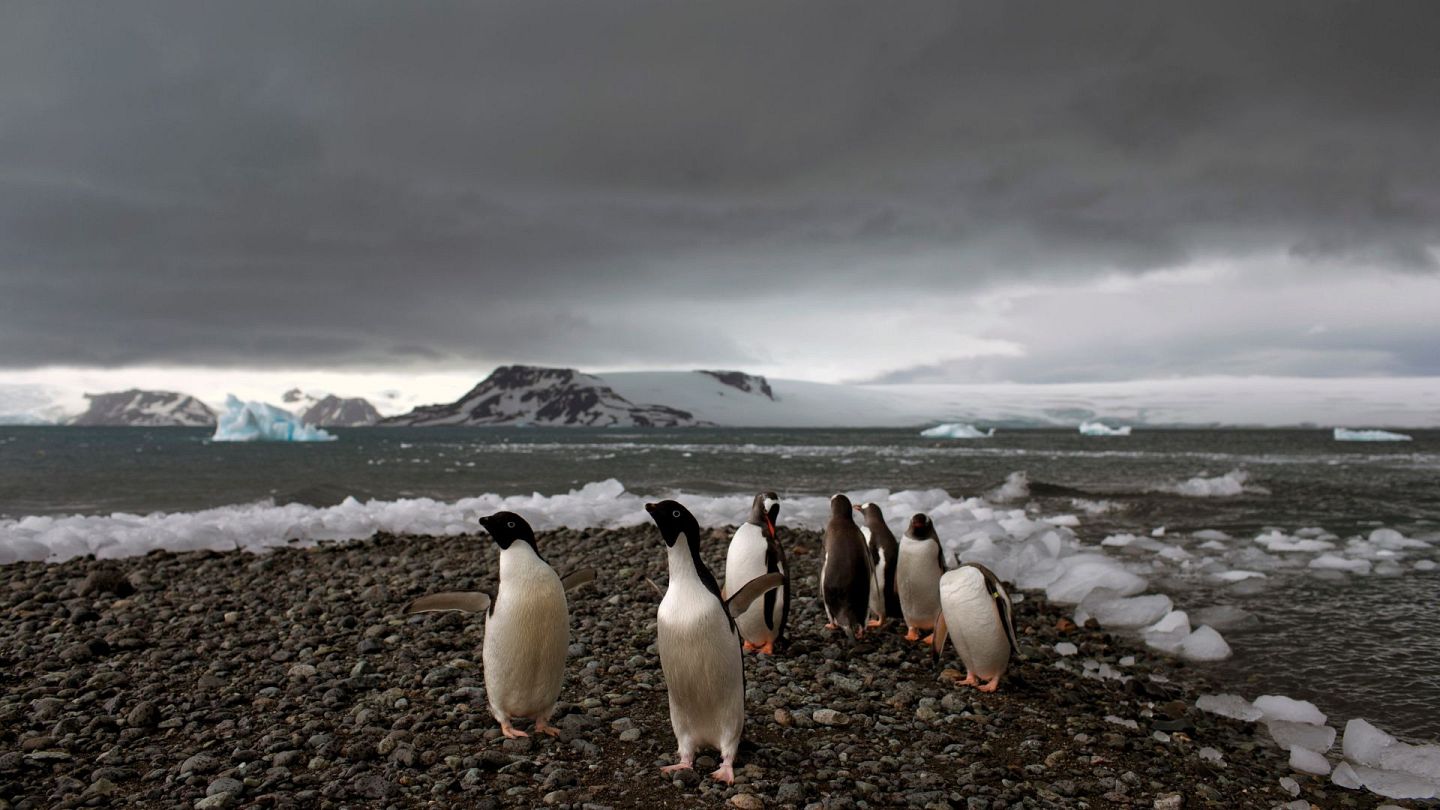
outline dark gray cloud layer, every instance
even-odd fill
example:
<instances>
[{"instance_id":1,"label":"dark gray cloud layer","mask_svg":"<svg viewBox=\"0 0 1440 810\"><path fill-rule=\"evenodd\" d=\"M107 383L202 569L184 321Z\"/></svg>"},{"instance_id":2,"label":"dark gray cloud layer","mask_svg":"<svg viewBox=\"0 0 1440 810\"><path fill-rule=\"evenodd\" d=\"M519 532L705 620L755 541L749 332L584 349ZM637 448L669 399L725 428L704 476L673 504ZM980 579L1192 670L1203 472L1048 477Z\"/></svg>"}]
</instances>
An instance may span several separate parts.
<instances>
[{"instance_id":1,"label":"dark gray cloud layer","mask_svg":"<svg viewBox=\"0 0 1440 810\"><path fill-rule=\"evenodd\" d=\"M8 4L0 12L0 367L153 363L340 365L461 364L480 356L585 364L743 364L756 358L731 334L686 323L685 300L792 298L801 307L866 282L904 297L1026 280L1039 283L1274 253L1313 266L1313 273L1435 273L1440 231L1440 54L1433 42L1440 11L1432 2L1302 3L704 4L67 4ZM1180 357L1185 369L1212 370L1204 358Z\"/></svg>"}]
</instances>

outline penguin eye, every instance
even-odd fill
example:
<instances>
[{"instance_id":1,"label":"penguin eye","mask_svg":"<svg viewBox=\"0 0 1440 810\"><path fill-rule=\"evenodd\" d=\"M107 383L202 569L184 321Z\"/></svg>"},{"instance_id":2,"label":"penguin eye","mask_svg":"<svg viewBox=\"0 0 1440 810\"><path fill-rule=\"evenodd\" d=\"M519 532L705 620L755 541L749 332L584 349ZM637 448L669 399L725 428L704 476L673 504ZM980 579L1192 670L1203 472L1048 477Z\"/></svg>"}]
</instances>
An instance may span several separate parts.
<instances>
[{"instance_id":1,"label":"penguin eye","mask_svg":"<svg viewBox=\"0 0 1440 810\"><path fill-rule=\"evenodd\" d=\"M672 517L679 518L681 515L680 511L677 510L672 513Z\"/></svg>"},{"instance_id":2,"label":"penguin eye","mask_svg":"<svg viewBox=\"0 0 1440 810\"><path fill-rule=\"evenodd\" d=\"M512 529L516 526L515 522L511 521L507 523L507 527Z\"/></svg>"}]
</instances>

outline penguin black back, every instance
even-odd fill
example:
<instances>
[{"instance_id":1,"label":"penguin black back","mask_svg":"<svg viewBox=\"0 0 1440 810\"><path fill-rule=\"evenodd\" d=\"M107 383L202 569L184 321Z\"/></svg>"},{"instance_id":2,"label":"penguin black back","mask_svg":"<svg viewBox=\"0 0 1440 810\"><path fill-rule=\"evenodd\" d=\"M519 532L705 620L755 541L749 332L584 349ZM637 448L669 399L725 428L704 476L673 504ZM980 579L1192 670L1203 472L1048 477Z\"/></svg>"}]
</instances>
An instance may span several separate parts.
<instances>
[{"instance_id":1,"label":"penguin black back","mask_svg":"<svg viewBox=\"0 0 1440 810\"><path fill-rule=\"evenodd\" d=\"M879 506L873 503L867 503L861 508L866 527L870 530L872 540L878 552L883 551L886 562L884 570L884 582L880 583L884 593L886 617L898 617L902 614L896 584L896 574L898 567L898 542L888 525Z\"/></svg>"},{"instance_id":2,"label":"penguin black back","mask_svg":"<svg viewBox=\"0 0 1440 810\"><path fill-rule=\"evenodd\" d=\"M831 500L831 516L825 530L824 545L825 551L822 574L822 599L833 621L841 626L858 633L863 632L867 615L872 568L868 547L853 517L853 507L847 496L836 493Z\"/></svg>"}]
</instances>

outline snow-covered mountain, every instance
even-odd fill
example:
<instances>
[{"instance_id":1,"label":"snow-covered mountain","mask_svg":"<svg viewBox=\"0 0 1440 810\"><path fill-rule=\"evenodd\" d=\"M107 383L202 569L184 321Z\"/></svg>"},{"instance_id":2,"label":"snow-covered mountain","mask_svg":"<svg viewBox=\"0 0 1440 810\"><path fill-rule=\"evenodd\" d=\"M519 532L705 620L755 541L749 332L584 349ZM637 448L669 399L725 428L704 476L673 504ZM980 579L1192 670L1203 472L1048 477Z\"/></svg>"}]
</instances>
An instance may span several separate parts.
<instances>
[{"instance_id":1,"label":"snow-covered mountain","mask_svg":"<svg viewBox=\"0 0 1440 810\"><path fill-rule=\"evenodd\" d=\"M298 415L303 423L323 427L362 427L374 425L382 419L381 415L369 401L363 398L341 398L334 395L327 395L312 404Z\"/></svg>"},{"instance_id":2,"label":"snow-covered mountain","mask_svg":"<svg viewBox=\"0 0 1440 810\"><path fill-rule=\"evenodd\" d=\"M687 411L673 406L633 400L618 393L601 378L571 369L511 365L499 367L455 403L419 407L407 414L383 420L385 425L436 426L533 425L599 427L664 427L693 426L703 423Z\"/></svg>"},{"instance_id":3,"label":"snow-covered mountain","mask_svg":"<svg viewBox=\"0 0 1440 810\"><path fill-rule=\"evenodd\" d=\"M89 402L88 410L71 420L70 424L82 426L143 426L148 427L181 426L191 427L212 426L216 423L215 413L198 399L183 393L167 391L147 391L132 389L127 391L85 395Z\"/></svg>"}]
</instances>

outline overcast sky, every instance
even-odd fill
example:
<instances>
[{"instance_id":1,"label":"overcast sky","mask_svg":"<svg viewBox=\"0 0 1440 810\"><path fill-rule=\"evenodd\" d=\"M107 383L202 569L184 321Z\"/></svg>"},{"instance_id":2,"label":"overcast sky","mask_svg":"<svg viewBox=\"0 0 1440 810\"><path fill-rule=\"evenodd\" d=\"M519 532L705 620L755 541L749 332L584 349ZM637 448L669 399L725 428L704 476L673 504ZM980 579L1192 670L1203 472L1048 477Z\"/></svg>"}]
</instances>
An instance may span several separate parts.
<instances>
[{"instance_id":1,"label":"overcast sky","mask_svg":"<svg viewBox=\"0 0 1440 810\"><path fill-rule=\"evenodd\" d=\"M187 3L37 3L0 5L0 379L51 369L204 369L206 373L442 374L470 380L507 361L606 369L727 367L816 380L1067 382L1223 374L1337 376L1440 375L1440 9L1433 2L844 4L838 3Z\"/></svg>"}]
</instances>

